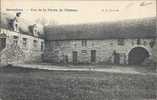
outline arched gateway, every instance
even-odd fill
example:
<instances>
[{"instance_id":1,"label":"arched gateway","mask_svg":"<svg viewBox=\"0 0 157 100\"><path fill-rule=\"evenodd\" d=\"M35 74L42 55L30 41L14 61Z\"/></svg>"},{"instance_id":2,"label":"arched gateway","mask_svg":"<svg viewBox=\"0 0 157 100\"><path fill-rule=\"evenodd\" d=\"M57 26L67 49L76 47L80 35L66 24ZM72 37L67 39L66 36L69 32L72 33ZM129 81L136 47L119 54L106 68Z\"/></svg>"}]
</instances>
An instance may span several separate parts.
<instances>
[{"instance_id":1,"label":"arched gateway","mask_svg":"<svg viewBox=\"0 0 157 100\"><path fill-rule=\"evenodd\" d=\"M138 65L142 64L143 61L148 57L149 57L149 53L145 48L141 47L137 47L133 48L129 53L128 58L128 63L131 65Z\"/></svg>"}]
</instances>

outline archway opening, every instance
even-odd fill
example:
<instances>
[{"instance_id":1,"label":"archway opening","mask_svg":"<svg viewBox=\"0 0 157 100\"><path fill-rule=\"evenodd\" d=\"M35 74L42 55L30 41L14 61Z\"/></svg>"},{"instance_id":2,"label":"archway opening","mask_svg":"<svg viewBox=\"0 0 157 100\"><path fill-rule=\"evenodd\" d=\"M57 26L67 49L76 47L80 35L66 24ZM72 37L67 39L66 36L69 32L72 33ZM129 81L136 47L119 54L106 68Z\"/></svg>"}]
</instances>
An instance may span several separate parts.
<instances>
[{"instance_id":1,"label":"archway opening","mask_svg":"<svg viewBox=\"0 0 157 100\"><path fill-rule=\"evenodd\" d=\"M142 64L147 57L149 57L149 52L144 48L140 47L136 47L134 48L129 52L128 59L128 63L131 65L138 65Z\"/></svg>"}]
</instances>

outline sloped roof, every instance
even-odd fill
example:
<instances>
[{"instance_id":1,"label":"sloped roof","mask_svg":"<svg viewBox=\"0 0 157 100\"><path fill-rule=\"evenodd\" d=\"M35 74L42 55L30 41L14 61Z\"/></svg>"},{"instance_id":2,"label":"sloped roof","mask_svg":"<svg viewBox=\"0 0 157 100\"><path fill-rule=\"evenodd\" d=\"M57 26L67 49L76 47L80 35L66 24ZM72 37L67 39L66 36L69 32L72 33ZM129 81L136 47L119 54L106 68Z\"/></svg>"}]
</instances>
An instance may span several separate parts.
<instances>
[{"instance_id":1,"label":"sloped roof","mask_svg":"<svg viewBox=\"0 0 157 100\"><path fill-rule=\"evenodd\" d=\"M68 40L85 39L93 39L97 40L102 39L107 39L124 38L151 38L155 37L156 31L156 18L154 17L150 18L137 19L127 20L115 22L98 23L94 24L89 24L73 25L47 26L44 28L46 40Z\"/></svg>"},{"instance_id":2,"label":"sloped roof","mask_svg":"<svg viewBox=\"0 0 157 100\"><path fill-rule=\"evenodd\" d=\"M20 18L19 27L20 32L24 34L30 35L34 35L30 32L30 28L34 23L31 22L22 18ZM7 13L0 13L1 18L0 22L1 20L0 25L0 27L3 28L10 30L11 30L11 27L9 23L10 23L10 21L16 16L11 15ZM42 32L41 34L43 34Z\"/></svg>"}]
</instances>

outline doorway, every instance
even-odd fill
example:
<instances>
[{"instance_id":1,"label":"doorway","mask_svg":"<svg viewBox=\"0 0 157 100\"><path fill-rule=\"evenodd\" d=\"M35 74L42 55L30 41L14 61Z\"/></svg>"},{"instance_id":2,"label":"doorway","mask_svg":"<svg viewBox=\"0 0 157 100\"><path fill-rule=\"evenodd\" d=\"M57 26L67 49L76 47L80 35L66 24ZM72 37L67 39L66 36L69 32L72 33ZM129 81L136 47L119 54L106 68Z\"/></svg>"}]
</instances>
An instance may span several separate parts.
<instances>
[{"instance_id":1,"label":"doorway","mask_svg":"<svg viewBox=\"0 0 157 100\"><path fill-rule=\"evenodd\" d=\"M120 64L120 54L115 52L114 55L114 64Z\"/></svg>"},{"instance_id":2,"label":"doorway","mask_svg":"<svg viewBox=\"0 0 157 100\"><path fill-rule=\"evenodd\" d=\"M73 57L73 64L77 64L78 62L78 52L77 51L73 51L72 53Z\"/></svg>"},{"instance_id":3,"label":"doorway","mask_svg":"<svg viewBox=\"0 0 157 100\"><path fill-rule=\"evenodd\" d=\"M148 56L149 58L149 53L148 52L145 48L139 47L135 47L137 48L133 48L129 53L128 58L128 63L131 65L139 65L143 63L141 62L145 62L144 61Z\"/></svg>"},{"instance_id":4,"label":"doorway","mask_svg":"<svg viewBox=\"0 0 157 100\"><path fill-rule=\"evenodd\" d=\"M96 50L91 50L91 62L96 62Z\"/></svg>"}]
</instances>

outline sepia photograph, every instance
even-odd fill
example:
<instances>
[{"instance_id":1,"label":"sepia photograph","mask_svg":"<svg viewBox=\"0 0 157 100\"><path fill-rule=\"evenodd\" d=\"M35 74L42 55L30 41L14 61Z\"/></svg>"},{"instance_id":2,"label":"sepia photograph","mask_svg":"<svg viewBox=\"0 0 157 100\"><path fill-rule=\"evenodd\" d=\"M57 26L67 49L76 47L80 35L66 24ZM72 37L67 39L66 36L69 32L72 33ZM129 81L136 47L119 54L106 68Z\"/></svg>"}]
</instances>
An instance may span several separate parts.
<instances>
[{"instance_id":1,"label":"sepia photograph","mask_svg":"<svg viewBox=\"0 0 157 100\"><path fill-rule=\"evenodd\" d=\"M157 100L157 19L156 0L57 0L1 0L0 3L0 80L0 100Z\"/></svg>"}]
</instances>

